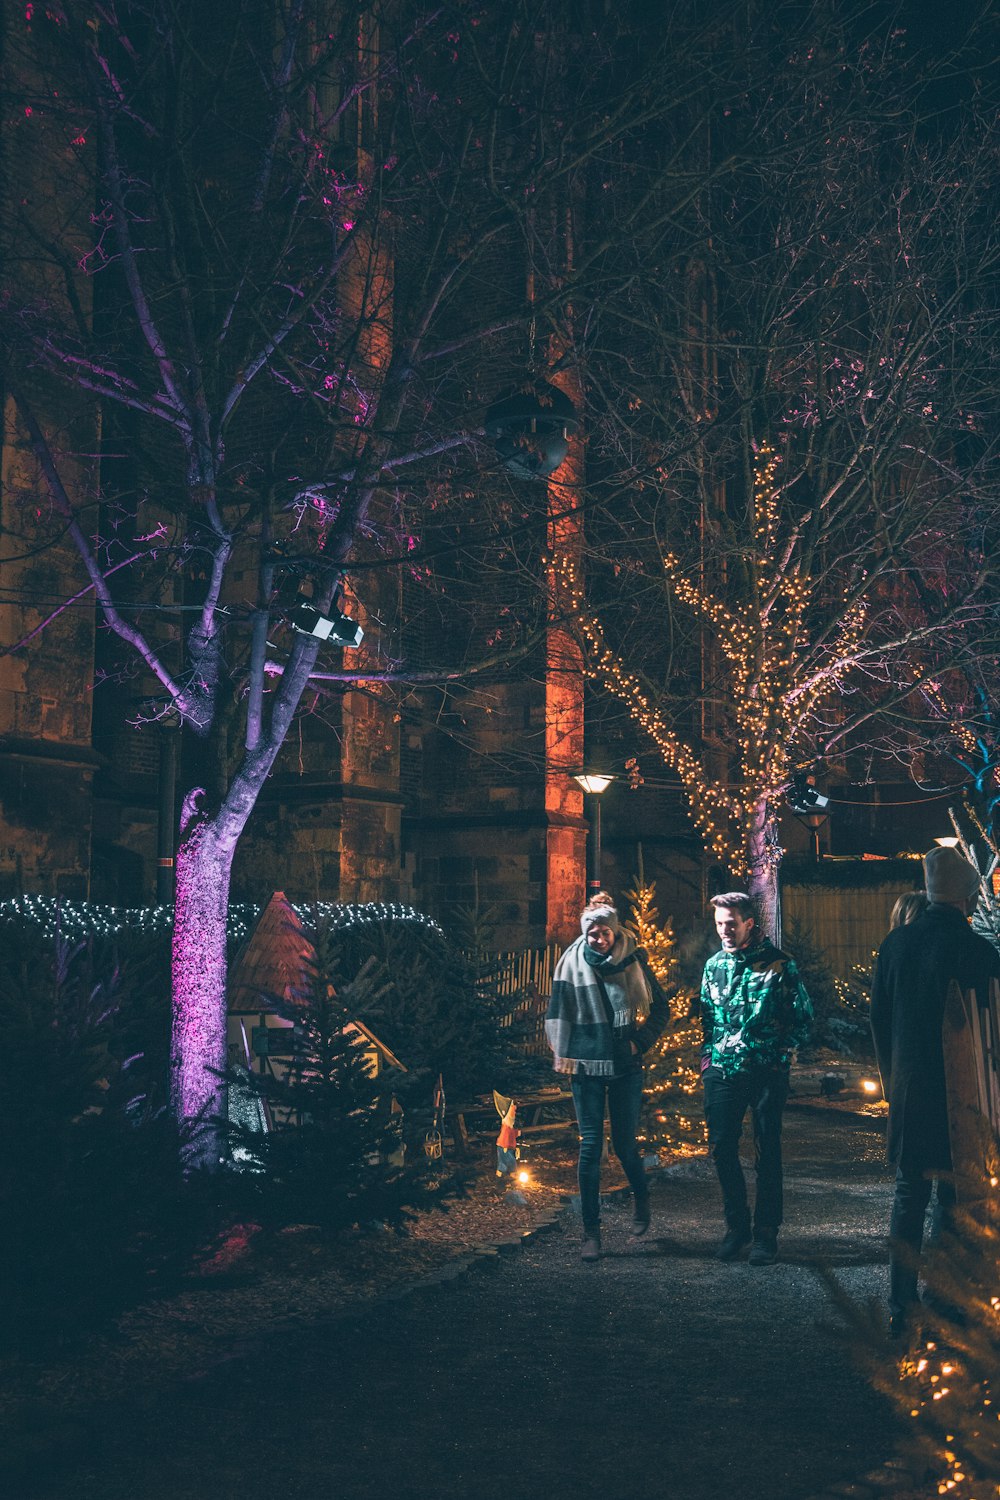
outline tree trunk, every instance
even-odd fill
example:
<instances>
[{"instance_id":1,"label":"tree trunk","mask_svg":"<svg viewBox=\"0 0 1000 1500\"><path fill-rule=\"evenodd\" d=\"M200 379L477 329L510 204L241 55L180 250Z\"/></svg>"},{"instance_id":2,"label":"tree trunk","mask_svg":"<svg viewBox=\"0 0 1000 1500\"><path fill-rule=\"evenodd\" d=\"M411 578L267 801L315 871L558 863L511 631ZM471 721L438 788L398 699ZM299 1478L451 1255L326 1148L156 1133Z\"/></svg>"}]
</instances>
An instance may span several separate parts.
<instances>
[{"instance_id":1,"label":"tree trunk","mask_svg":"<svg viewBox=\"0 0 1000 1500\"><path fill-rule=\"evenodd\" d=\"M754 807L749 829L747 859L749 868L748 893L754 900L758 912L759 930L779 947L781 943L781 918L779 884L779 874L781 851L777 841L775 820L766 802L761 802Z\"/></svg>"},{"instance_id":2,"label":"tree trunk","mask_svg":"<svg viewBox=\"0 0 1000 1500\"><path fill-rule=\"evenodd\" d=\"M172 956L171 1096L175 1119L186 1137L182 1146L187 1166L217 1169L223 1157L227 1094L224 1072L227 1065L227 921L231 868L237 838L222 836L216 822L196 820L183 830L177 856L175 908Z\"/></svg>"}]
</instances>

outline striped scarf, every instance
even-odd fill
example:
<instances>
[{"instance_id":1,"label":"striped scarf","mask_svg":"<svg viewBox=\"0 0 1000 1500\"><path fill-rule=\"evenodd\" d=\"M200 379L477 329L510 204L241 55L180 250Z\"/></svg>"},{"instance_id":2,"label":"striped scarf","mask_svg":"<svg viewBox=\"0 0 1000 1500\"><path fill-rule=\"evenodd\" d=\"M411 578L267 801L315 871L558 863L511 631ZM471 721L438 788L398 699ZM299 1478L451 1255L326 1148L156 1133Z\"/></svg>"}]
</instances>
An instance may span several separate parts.
<instances>
[{"instance_id":1,"label":"striped scarf","mask_svg":"<svg viewBox=\"0 0 1000 1500\"><path fill-rule=\"evenodd\" d=\"M560 958L555 973L545 1027L556 1071L573 1074L579 1071L598 1078L615 1076L615 1036L647 1016L651 1000L645 976L636 958L634 938L629 933L621 932L606 960L594 964L588 961L585 937L578 938Z\"/></svg>"}]
</instances>

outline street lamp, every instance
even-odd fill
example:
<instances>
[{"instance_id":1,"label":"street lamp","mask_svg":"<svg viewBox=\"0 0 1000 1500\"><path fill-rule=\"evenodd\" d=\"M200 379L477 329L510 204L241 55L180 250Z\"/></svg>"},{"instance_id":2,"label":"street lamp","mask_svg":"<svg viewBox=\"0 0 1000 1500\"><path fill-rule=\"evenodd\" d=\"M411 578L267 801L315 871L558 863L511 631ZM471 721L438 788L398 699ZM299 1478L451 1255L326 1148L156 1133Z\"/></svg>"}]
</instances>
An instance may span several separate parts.
<instances>
[{"instance_id":1,"label":"street lamp","mask_svg":"<svg viewBox=\"0 0 1000 1500\"><path fill-rule=\"evenodd\" d=\"M791 810L796 819L810 832L812 840L812 850L814 862L819 863L821 856L819 833L829 817L829 799L818 792L814 786L799 778L794 786L790 802Z\"/></svg>"},{"instance_id":2,"label":"street lamp","mask_svg":"<svg viewBox=\"0 0 1000 1500\"><path fill-rule=\"evenodd\" d=\"M814 862L818 863L821 859L820 838L820 830L828 820L828 814L820 811L802 811L792 809L796 818L810 833L812 841L812 852Z\"/></svg>"},{"instance_id":3,"label":"street lamp","mask_svg":"<svg viewBox=\"0 0 1000 1500\"><path fill-rule=\"evenodd\" d=\"M591 871L591 878L588 883L588 894L593 895L601 890L601 795L614 778L609 775L594 773L574 774L574 779L593 800Z\"/></svg>"}]
</instances>

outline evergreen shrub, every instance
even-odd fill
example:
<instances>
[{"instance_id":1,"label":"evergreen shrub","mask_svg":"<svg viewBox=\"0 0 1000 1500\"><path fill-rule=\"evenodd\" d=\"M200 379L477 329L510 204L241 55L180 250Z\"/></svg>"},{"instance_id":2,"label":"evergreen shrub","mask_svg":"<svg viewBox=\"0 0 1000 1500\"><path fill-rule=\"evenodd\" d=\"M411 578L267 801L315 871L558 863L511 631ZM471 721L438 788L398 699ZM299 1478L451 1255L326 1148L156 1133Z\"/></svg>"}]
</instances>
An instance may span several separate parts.
<instances>
[{"instance_id":1,"label":"evergreen shrub","mask_svg":"<svg viewBox=\"0 0 1000 1500\"><path fill-rule=\"evenodd\" d=\"M869 1016L870 994L870 974L857 967L849 980L836 976L830 966L824 951L816 942L810 929L797 921L791 921L783 934L782 949L793 958L813 1006L814 1020L808 1048L836 1051L846 1056L869 1055L872 1049Z\"/></svg>"},{"instance_id":2,"label":"evergreen shrub","mask_svg":"<svg viewBox=\"0 0 1000 1500\"><path fill-rule=\"evenodd\" d=\"M368 997L360 997L358 1013L408 1070L425 1076L428 1092L439 1074L452 1101L465 1100L501 1086L507 1066L506 1049L513 1037L499 1025L516 1001L516 997L500 995L483 913L471 913L454 939L428 923L382 920L329 928L331 978L339 990L356 979L365 963L371 962Z\"/></svg>"},{"instance_id":3,"label":"evergreen shrub","mask_svg":"<svg viewBox=\"0 0 1000 1500\"><path fill-rule=\"evenodd\" d=\"M8 1293L0 1329L0 1348L24 1351L79 1336L136 1302L175 1285L205 1248L211 1248L219 1221L218 1188L180 1175L180 1146L168 1106L169 999L166 968L137 959L126 967L111 944L94 938L71 944L57 933L49 942L7 920L0 931L0 1025L5 1057L5 1170L0 1176L0 1278Z\"/></svg>"},{"instance_id":4,"label":"evergreen shrub","mask_svg":"<svg viewBox=\"0 0 1000 1500\"><path fill-rule=\"evenodd\" d=\"M369 1059L370 1040L354 1021L375 1007L383 989L370 956L351 981L333 984L333 934L321 927L313 935L316 955L301 990L288 996L266 995L267 1005L292 1024L289 1056L264 1075L240 1070L230 1083L257 1095L264 1107L269 1128L263 1132L238 1123L230 1125L234 1157L245 1164L238 1187L243 1212L268 1229L301 1222L332 1232L356 1225L401 1225L411 1210L431 1202L440 1184L429 1182L426 1158L412 1148L404 1155L400 1116L393 1111L394 1096L412 1092L412 1076L390 1068L376 1074Z\"/></svg>"}]
</instances>

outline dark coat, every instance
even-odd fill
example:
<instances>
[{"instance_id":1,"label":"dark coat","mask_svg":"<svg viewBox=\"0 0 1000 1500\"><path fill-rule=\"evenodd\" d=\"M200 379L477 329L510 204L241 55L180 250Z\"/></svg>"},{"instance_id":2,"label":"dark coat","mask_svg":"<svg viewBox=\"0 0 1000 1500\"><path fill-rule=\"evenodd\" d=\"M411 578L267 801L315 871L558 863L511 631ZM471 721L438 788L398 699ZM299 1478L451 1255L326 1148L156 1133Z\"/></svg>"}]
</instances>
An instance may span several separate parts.
<instances>
[{"instance_id":1,"label":"dark coat","mask_svg":"<svg viewBox=\"0 0 1000 1500\"><path fill-rule=\"evenodd\" d=\"M990 978L1000 976L1000 952L971 930L965 917L956 907L933 904L918 919L889 933L879 950L873 982L871 1020L876 1056L889 1108L887 1153L891 1163L919 1170L949 1170L951 1165L942 1039L944 1007L950 981L955 978L964 992L975 989L982 1004L987 1000Z\"/></svg>"}]
</instances>

